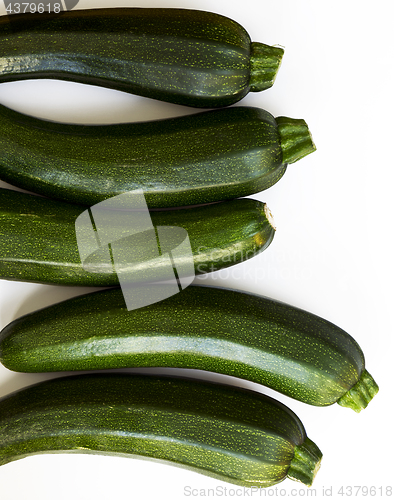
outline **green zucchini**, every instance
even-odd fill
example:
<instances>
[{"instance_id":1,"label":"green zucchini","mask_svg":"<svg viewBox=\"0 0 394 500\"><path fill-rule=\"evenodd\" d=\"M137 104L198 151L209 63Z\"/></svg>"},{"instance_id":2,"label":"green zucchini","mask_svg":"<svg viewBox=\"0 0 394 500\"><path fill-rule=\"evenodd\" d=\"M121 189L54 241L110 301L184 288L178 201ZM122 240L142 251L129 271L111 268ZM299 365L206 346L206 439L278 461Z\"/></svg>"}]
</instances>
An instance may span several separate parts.
<instances>
[{"instance_id":1,"label":"green zucchini","mask_svg":"<svg viewBox=\"0 0 394 500\"><path fill-rule=\"evenodd\" d=\"M151 240L137 240L130 235L130 225L122 226L123 218L117 228L117 239L124 242L122 258L118 261L125 264L115 271L111 261L107 260L109 245L102 245L87 259L88 263L97 267L96 272L89 272L81 261L76 234L76 220L85 211L87 207L67 203L9 189L0 189L0 278L4 279L68 285L95 286L111 286L119 284L118 272L127 272L132 282L132 272L138 272L138 280L145 281L153 271L158 281L165 279L167 268L162 269L163 262L157 258L158 245L150 246ZM189 238L195 274L204 274L234 265L258 254L269 246L275 234L272 218L266 204L249 198L242 198L219 203L182 209L154 210L149 211L154 228L165 226L184 228ZM130 248L133 248L133 264L128 261Z\"/></svg>"},{"instance_id":2,"label":"green zucchini","mask_svg":"<svg viewBox=\"0 0 394 500\"><path fill-rule=\"evenodd\" d=\"M284 405L260 393L227 385L177 377L107 373L103 374L89 374L58 378L36 384L0 399L0 465L38 453L71 452L118 455L163 460L171 464L238 485L264 487L274 485L287 477L310 485L320 465L322 454L318 447L307 437L304 427L296 415Z\"/></svg>"},{"instance_id":3,"label":"green zucchini","mask_svg":"<svg viewBox=\"0 0 394 500\"><path fill-rule=\"evenodd\" d=\"M276 119L267 111L250 107L236 107L202 112L187 116L146 122L105 125L75 125L46 121L19 113L0 105L0 178L8 183L46 196L89 206L124 192L142 188L149 207L156 208L202 204L250 195L264 190L275 184L285 173L287 165L312 152L315 148L305 121L281 117Z\"/></svg>"},{"instance_id":4,"label":"green zucchini","mask_svg":"<svg viewBox=\"0 0 394 500\"><path fill-rule=\"evenodd\" d=\"M168 367L206 370L240 378L268 386L302 402L318 406L326 406L337 402L358 412L366 407L378 390L378 386L366 370L363 352L355 340L343 330L326 320L301 309L258 295L221 288L191 285L180 293L164 300L140 309L128 312L120 289L105 290L70 299L18 318L5 327L0 334L0 360L10 370L25 372L41 372L146 367Z\"/></svg>"},{"instance_id":5,"label":"green zucchini","mask_svg":"<svg viewBox=\"0 0 394 500\"><path fill-rule=\"evenodd\" d=\"M256 92L264 90L273 85L283 54L283 49L252 41L245 29L233 20L215 13L186 9L160 8L108 8L104 9L75 10L61 13L22 14L0 17L0 82L42 78L60 79L102 86L143 96L189 106L211 108L233 104L241 99L251 91Z\"/></svg>"}]
</instances>

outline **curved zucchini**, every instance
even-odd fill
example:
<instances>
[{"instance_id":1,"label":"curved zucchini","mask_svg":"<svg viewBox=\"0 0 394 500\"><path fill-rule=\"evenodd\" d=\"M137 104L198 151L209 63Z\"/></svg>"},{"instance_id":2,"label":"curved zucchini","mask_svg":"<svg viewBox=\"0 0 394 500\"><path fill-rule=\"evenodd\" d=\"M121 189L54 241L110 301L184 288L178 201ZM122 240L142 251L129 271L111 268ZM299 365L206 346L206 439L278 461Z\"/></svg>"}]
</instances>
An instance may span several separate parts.
<instances>
[{"instance_id":1,"label":"curved zucchini","mask_svg":"<svg viewBox=\"0 0 394 500\"><path fill-rule=\"evenodd\" d=\"M306 435L304 427L296 415L284 405L256 392L221 384L174 377L122 374L89 374L49 380L24 389L0 399L0 465L37 453L68 452L107 454L158 459L237 485L265 487L278 483L287 477L310 485L319 467L322 456L321 451Z\"/></svg>"},{"instance_id":2,"label":"curved zucchini","mask_svg":"<svg viewBox=\"0 0 394 500\"><path fill-rule=\"evenodd\" d=\"M133 367L170 367L207 370L241 378L268 386L302 402L323 407L337 402L358 412L363 409L378 391L378 387L365 368L364 354L355 340L344 331L330 322L308 312L262 296L227 289L191 285L178 294L157 303L132 311L127 311L121 291L116 288L73 298L21 317L7 325L0 334L0 360L10 370L26 372L41 372L103 369Z\"/></svg>"},{"instance_id":3,"label":"curved zucchini","mask_svg":"<svg viewBox=\"0 0 394 500\"><path fill-rule=\"evenodd\" d=\"M0 177L11 184L50 197L86 205L92 205L110 197L135 189L143 189L148 207L159 208L202 204L250 195L264 190L275 184L284 174L288 163L293 163L315 149L305 121L280 117L276 119L269 113L258 108L238 107L202 112L188 116L137 123L102 125L72 125L41 120L0 106Z\"/></svg>"},{"instance_id":4,"label":"curved zucchini","mask_svg":"<svg viewBox=\"0 0 394 500\"><path fill-rule=\"evenodd\" d=\"M108 245L101 246L90 258L90 262L99 264L96 273L85 270L80 256L76 234L76 220L85 211L86 207L7 189L0 189L0 278L12 280L83 286L110 286L119 284L118 273L124 271L130 276L134 269L139 272L138 277L142 281L153 272L158 281L163 279L161 265L162 261L149 253L146 247L152 240L125 239L130 236L130 223L123 227L121 222L117 228L117 240L125 242L122 258L118 261L126 264L115 272L112 262L106 260ZM203 274L234 265L256 255L268 247L276 233L266 204L252 199L241 198L221 203L175 210L150 211L153 227L165 226L180 227L187 231L193 256L195 274ZM135 265L128 261L128 251L132 248ZM154 249L150 246L148 250L158 250L155 242Z\"/></svg>"},{"instance_id":5,"label":"curved zucchini","mask_svg":"<svg viewBox=\"0 0 394 500\"><path fill-rule=\"evenodd\" d=\"M60 79L102 86L143 96L190 106L211 108L233 104L241 99L250 91L259 92L273 85L283 54L283 49L251 41L246 31L237 22L218 14L196 10L164 8L108 8L102 9L76 10L62 13L22 14L0 17L0 82L42 78Z\"/></svg>"}]
</instances>

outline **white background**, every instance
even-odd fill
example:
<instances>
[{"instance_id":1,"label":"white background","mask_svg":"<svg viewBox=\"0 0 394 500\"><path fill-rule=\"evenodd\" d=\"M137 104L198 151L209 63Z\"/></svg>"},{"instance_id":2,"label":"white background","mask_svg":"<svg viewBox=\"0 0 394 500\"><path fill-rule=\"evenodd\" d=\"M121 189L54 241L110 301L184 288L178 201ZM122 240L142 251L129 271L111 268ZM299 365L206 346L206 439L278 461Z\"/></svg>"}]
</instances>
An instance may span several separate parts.
<instances>
[{"instance_id":1,"label":"white background","mask_svg":"<svg viewBox=\"0 0 394 500\"><path fill-rule=\"evenodd\" d=\"M287 496L326 498L362 497L365 489L357 491L357 486L376 487L376 497L386 496L386 486L393 485L392 468L393 424L391 420L393 327L392 298L393 271L392 258L393 232L391 192L393 182L392 137L393 97L391 2L288 0L244 0L240 2L191 0L178 1L118 2L80 0L78 8L117 6L180 7L214 11L232 18L244 26L253 40L284 47L285 54L275 85L266 92L248 95L240 104L265 108L273 114L306 119L317 147L316 152L291 166L277 185L252 197L267 202L275 218L278 233L267 251L251 260L198 281L250 291L276 298L311 311L341 326L358 341L366 356L366 366L380 386L380 391L367 409L358 414L336 405L325 408L311 407L258 386L250 386L274 396L292 408L302 420L311 439L317 443L324 455L321 468L311 490L288 479L275 487L252 494L253 498ZM0 500L95 499L166 499L234 497L247 498L250 491L185 470L148 461L109 457L74 455L41 455L13 462L0 468ZM189 113L194 110L95 87L51 81L0 84L0 103L40 117L72 122L108 122L142 120ZM91 289L0 281L0 328L20 315ZM30 375L13 373L0 366L0 397L19 388L55 375ZM5 6L1 4L0 14L5 14Z\"/></svg>"}]
</instances>

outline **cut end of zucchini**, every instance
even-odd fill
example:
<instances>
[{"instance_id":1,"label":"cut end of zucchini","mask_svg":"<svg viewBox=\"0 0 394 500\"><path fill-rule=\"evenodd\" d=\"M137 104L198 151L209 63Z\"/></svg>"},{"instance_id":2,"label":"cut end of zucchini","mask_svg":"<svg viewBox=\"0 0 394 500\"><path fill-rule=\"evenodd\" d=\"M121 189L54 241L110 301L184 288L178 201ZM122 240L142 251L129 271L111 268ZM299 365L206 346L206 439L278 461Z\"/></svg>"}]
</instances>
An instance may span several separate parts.
<instances>
[{"instance_id":1,"label":"cut end of zucchini","mask_svg":"<svg viewBox=\"0 0 394 500\"><path fill-rule=\"evenodd\" d=\"M308 486L311 486L317 473L320 468L322 457L322 452L313 441L306 437L303 444L295 447L295 452L293 460L291 462L287 475L288 478L302 483Z\"/></svg>"},{"instance_id":2,"label":"cut end of zucchini","mask_svg":"<svg viewBox=\"0 0 394 500\"><path fill-rule=\"evenodd\" d=\"M278 126L278 130L280 135L282 152L283 156L282 160L284 164L293 163L315 151L316 147L314 143L307 124L303 119L294 119L286 117L278 117L276 120Z\"/></svg>"},{"instance_id":3,"label":"cut end of zucchini","mask_svg":"<svg viewBox=\"0 0 394 500\"><path fill-rule=\"evenodd\" d=\"M283 57L284 51L282 48L266 45L258 42L251 42L251 52L250 59L251 63L250 72L250 79L249 86L251 92L259 92L270 88L274 83Z\"/></svg>"},{"instance_id":4,"label":"cut end of zucchini","mask_svg":"<svg viewBox=\"0 0 394 500\"><path fill-rule=\"evenodd\" d=\"M268 222L274 231L276 231L276 227L272 213L268 207L266 203L264 206L264 213Z\"/></svg>"},{"instance_id":5,"label":"cut end of zucchini","mask_svg":"<svg viewBox=\"0 0 394 500\"><path fill-rule=\"evenodd\" d=\"M276 233L276 229L273 217L271 212L265 203L264 203L262 208L260 210L261 215L260 218L260 229L255 233L254 237L254 241L259 252L260 251L266 249L272 242Z\"/></svg>"},{"instance_id":6,"label":"cut end of zucchini","mask_svg":"<svg viewBox=\"0 0 394 500\"><path fill-rule=\"evenodd\" d=\"M366 369L365 371L364 369L358 382L346 393L337 401L339 405L350 408L358 413L367 407L369 403L378 392L379 388L377 384L373 378Z\"/></svg>"}]
</instances>

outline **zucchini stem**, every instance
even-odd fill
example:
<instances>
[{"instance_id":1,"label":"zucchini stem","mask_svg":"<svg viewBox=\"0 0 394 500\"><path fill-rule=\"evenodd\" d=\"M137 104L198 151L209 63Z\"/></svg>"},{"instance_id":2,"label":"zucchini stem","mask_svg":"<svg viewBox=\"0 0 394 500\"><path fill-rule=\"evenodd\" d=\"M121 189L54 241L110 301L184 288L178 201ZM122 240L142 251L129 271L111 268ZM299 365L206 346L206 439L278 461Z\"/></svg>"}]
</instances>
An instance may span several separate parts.
<instances>
[{"instance_id":1,"label":"zucchini stem","mask_svg":"<svg viewBox=\"0 0 394 500\"><path fill-rule=\"evenodd\" d=\"M302 483L308 486L311 486L317 473L320 468L322 457L322 453L315 443L306 436L304 443L295 447L295 453L287 474L288 478Z\"/></svg>"},{"instance_id":2,"label":"zucchini stem","mask_svg":"<svg viewBox=\"0 0 394 500\"><path fill-rule=\"evenodd\" d=\"M249 86L251 92L259 92L268 89L274 84L278 70L279 70L284 52L282 48L267 45L257 42L252 42L250 47L251 51L250 58L250 77Z\"/></svg>"},{"instance_id":3,"label":"zucchini stem","mask_svg":"<svg viewBox=\"0 0 394 500\"><path fill-rule=\"evenodd\" d=\"M283 164L293 163L315 151L316 147L314 143L307 124L303 119L294 119L282 116L276 118L276 120L280 137L283 157L282 158Z\"/></svg>"},{"instance_id":4,"label":"zucchini stem","mask_svg":"<svg viewBox=\"0 0 394 500\"><path fill-rule=\"evenodd\" d=\"M348 407L352 409L358 413L363 409L367 407L369 403L378 392L379 388L377 384L373 378L366 369L361 374L359 381L346 393L336 402L343 407Z\"/></svg>"}]
</instances>

